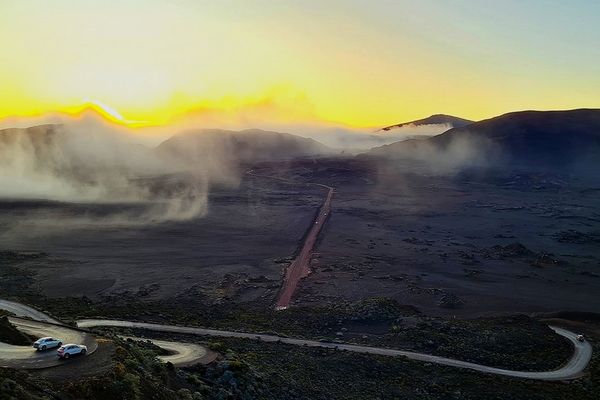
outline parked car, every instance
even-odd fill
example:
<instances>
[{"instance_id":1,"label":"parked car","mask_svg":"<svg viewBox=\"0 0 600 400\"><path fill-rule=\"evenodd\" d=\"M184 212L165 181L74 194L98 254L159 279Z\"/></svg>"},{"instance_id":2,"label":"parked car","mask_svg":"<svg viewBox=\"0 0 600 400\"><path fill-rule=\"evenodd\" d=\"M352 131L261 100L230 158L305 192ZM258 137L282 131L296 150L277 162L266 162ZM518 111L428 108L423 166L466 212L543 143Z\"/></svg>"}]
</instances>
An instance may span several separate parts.
<instances>
[{"instance_id":1,"label":"parked car","mask_svg":"<svg viewBox=\"0 0 600 400\"><path fill-rule=\"evenodd\" d=\"M576 337L578 341L583 342L585 341L585 339L584 335L580 335L582 334L578 335L576 336L578 337Z\"/></svg>"},{"instance_id":2,"label":"parked car","mask_svg":"<svg viewBox=\"0 0 600 400\"><path fill-rule=\"evenodd\" d=\"M47 349L58 347L62 346L62 340L51 337L45 337L39 339L33 343L33 347L37 349L39 351L43 351Z\"/></svg>"},{"instance_id":3,"label":"parked car","mask_svg":"<svg viewBox=\"0 0 600 400\"><path fill-rule=\"evenodd\" d=\"M85 345L71 344L66 345L62 346L58 349L57 353L59 357L63 359L67 359L72 356L79 355L85 355L87 351L87 347Z\"/></svg>"}]
</instances>

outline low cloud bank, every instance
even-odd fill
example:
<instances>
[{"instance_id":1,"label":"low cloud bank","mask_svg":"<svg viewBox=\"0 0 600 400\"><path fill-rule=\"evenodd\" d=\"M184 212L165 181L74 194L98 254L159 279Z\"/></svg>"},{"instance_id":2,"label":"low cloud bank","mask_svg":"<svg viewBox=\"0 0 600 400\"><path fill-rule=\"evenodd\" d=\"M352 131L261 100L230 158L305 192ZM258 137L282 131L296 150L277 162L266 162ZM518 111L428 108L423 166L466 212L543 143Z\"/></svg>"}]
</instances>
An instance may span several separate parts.
<instances>
[{"instance_id":1,"label":"low cloud bank","mask_svg":"<svg viewBox=\"0 0 600 400\"><path fill-rule=\"evenodd\" d=\"M82 224L89 223L88 218L112 224L125 223L144 223L197 218L207 212L209 190L216 184L235 186L240 181L239 154L246 154L248 150L278 153L271 156L276 158L284 154L313 154L318 155L357 154L378 146L409 139L429 137L444 132L449 126L442 125L408 126L387 131L372 129L358 129L320 122L268 122L250 118L222 121L219 128L237 129L254 128L287 133L315 140L329 147L326 152L320 144L294 139L281 135L281 144L263 143L267 135L257 133L257 138L248 138L252 145L230 135L215 144L213 139L182 142L176 152L159 151L157 145L176 134L192 129L201 134L199 127L210 128L206 125L193 125L188 121L165 127L152 127L132 130L106 122L91 109L78 117L59 114L45 116L35 119L23 119L3 122L3 128L9 123L19 128L11 128L0 132L0 199L38 200L74 203L112 205L113 213L101 217L90 215L79 220ZM232 149L232 143L247 151L235 153ZM202 152L194 148L202 145Z\"/></svg>"},{"instance_id":2,"label":"low cloud bank","mask_svg":"<svg viewBox=\"0 0 600 400\"><path fill-rule=\"evenodd\" d=\"M368 150L372 148L396 142L410 139L431 137L443 133L452 127L446 124L426 125L419 126L409 125L388 131L384 131L371 128L355 128L333 124L313 122L315 123L258 124L257 126L263 129L272 130L289 133L304 137L313 139L332 148L352 154L357 154Z\"/></svg>"},{"instance_id":3,"label":"low cloud bank","mask_svg":"<svg viewBox=\"0 0 600 400\"><path fill-rule=\"evenodd\" d=\"M467 135L443 135L427 138L420 138L410 139L374 148L362 154L363 157L375 157L392 160L404 160L426 169L430 172L436 174L453 174L467 168L485 168L494 166L499 167L505 165L509 159L499 144L487 138Z\"/></svg>"},{"instance_id":4,"label":"low cloud bank","mask_svg":"<svg viewBox=\"0 0 600 400\"><path fill-rule=\"evenodd\" d=\"M155 139L118 129L93 121L79 121L60 125L45 125L27 129L11 129L0 132L0 198L43 200L76 203L90 203L138 205L145 211L120 215L140 221L184 220L199 216L206 212L208 192L211 185L220 182L237 183L237 172L230 164L218 162L221 158L219 154L212 154L209 165L200 160L193 164L184 164L178 158L155 152L151 143Z\"/></svg>"}]
</instances>

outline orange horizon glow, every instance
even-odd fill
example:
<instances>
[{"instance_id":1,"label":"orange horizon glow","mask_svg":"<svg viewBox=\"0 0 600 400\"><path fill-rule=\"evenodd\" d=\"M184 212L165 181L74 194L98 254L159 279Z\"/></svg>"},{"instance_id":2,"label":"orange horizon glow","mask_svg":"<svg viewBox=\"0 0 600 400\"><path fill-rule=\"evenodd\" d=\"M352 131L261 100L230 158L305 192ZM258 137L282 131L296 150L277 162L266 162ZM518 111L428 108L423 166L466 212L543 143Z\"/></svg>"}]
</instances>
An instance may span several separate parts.
<instances>
[{"instance_id":1,"label":"orange horizon glow","mask_svg":"<svg viewBox=\"0 0 600 400\"><path fill-rule=\"evenodd\" d=\"M54 0L51 5L44 0L24 0L0 3L0 121L59 113L77 116L90 107L112 123L133 128L163 126L190 119L200 124L248 125L259 121L324 123L359 128L381 127L441 113L477 120L523 109L549 110L599 107L600 103L600 53L592 51L600 39L600 31L594 18L600 11L598 3L573 7L557 5L541 7L533 2L463 2L391 0L273 1L263 0L193 1L123 0L116 4L97 1Z\"/></svg>"}]
</instances>

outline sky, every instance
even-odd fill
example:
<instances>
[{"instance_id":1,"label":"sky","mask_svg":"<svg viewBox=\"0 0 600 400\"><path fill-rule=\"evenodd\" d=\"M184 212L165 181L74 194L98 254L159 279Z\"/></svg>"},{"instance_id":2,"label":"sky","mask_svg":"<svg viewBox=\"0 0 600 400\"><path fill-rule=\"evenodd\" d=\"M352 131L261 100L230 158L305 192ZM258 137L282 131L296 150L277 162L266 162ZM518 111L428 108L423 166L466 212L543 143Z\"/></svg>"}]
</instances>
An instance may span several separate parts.
<instances>
[{"instance_id":1,"label":"sky","mask_svg":"<svg viewBox=\"0 0 600 400\"><path fill-rule=\"evenodd\" d=\"M163 125L194 115L247 116L284 121L325 121L357 127L385 126L442 112L476 120L522 109L565 109L600 106L600 1L511 0L301 0L119 0L0 0L0 118L37 115L52 111L75 112L90 103L118 121L131 126Z\"/></svg>"}]
</instances>

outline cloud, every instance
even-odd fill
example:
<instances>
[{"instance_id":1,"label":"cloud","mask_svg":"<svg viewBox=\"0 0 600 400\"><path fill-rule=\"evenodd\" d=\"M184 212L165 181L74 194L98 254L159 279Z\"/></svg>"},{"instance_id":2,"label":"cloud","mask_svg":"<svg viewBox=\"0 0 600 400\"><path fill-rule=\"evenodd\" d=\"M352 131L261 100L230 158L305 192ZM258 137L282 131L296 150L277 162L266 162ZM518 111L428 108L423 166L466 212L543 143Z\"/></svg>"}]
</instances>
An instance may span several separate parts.
<instances>
[{"instance_id":1,"label":"cloud","mask_svg":"<svg viewBox=\"0 0 600 400\"><path fill-rule=\"evenodd\" d=\"M184 165L174 157L157 153L151 144L155 139L122 128L117 129L94 118L71 121L58 125L47 125L26 129L10 129L0 133L0 199L40 199L60 202L113 205L112 217L103 219L108 223L115 223L119 220L131 220L147 222L158 222L168 220L185 220L203 215L207 211L208 191L214 182L233 184L237 181L237 170L225 162L221 163L221 155L213 154L210 169L203 165Z\"/></svg>"}]
</instances>

